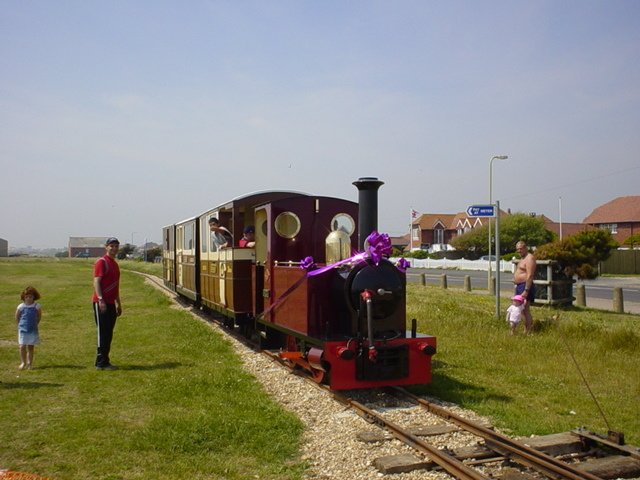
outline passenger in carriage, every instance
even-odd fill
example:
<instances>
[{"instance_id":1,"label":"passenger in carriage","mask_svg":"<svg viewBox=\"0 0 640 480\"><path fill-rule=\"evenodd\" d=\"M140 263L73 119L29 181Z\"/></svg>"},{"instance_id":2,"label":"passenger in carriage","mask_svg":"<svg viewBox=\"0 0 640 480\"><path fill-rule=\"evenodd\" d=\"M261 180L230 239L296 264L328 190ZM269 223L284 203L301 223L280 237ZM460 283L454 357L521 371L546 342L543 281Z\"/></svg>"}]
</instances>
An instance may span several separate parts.
<instances>
[{"instance_id":1,"label":"passenger in carriage","mask_svg":"<svg viewBox=\"0 0 640 480\"><path fill-rule=\"evenodd\" d=\"M212 232L211 238L212 240L212 246L215 245L216 250L223 248L229 247L233 247L233 238L231 232L225 227L220 224L219 220L215 217L211 217L209 220L210 231Z\"/></svg>"},{"instance_id":2,"label":"passenger in carriage","mask_svg":"<svg viewBox=\"0 0 640 480\"><path fill-rule=\"evenodd\" d=\"M239 241L239 247L244 248L251 248L255 247L255 229L253 225L248 225L244 230L243 237Z\"/></svg>"}]
</instances>

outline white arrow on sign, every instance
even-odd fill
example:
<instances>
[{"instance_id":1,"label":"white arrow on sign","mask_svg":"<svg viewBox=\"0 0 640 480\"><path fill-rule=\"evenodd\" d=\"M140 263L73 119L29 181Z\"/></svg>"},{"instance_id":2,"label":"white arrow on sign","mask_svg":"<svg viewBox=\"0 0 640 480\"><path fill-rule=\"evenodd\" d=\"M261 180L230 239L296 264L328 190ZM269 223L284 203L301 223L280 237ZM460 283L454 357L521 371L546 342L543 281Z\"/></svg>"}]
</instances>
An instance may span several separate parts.
<instances>
[{"instance_id":1,"label":"white arrow on sign","mask_svg":"<svg viewBox=\"0 0 640 480\"><path fill-rule=\"evenodd\" d=\"M466 212L468 216L473 217L495 217L495 205L473 205L469 206Z\"/></svg>"}]
</instances>

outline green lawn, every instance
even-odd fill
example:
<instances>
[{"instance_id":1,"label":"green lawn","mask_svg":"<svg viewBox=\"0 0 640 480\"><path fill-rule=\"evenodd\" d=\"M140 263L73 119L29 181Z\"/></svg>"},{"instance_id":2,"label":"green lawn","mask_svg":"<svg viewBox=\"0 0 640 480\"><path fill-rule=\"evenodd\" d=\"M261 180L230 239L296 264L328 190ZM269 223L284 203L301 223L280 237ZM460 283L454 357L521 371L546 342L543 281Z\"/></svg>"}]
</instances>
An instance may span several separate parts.
<instances>
[{"instance_id":1,"label":"green lawn","mask_svg":"<svg viewBox=\"0 0 640 480\"><path fill-rule=\"evenodd\" d=\"M0 265L0 467L44 475L58 479L96 479L301 478L304 466L297 456L303 425L269 399L251 376L237 369L239 360L225 340L189 314L171 307L170 301L133 272L123 271L122 290L124 313L116 328L111 360L122 368L113 372L94 370L95 329L90 306L92 260L2 259ZM628 442L640 445L640 316L573 309L562 311L534 307L535 335L510 337L506 321L493 318L494 298L458 290L408 285L409 318L418 318L419 330L439 337L432 385L412 389L448 400L491 417L497 425L516 434L545 434L586 426L603 433L608 429L572 361L572 352L613 429L624 431ZM34 371L18 372L19 357L13 316L22 288L32 283L43 296L42 344L36 348ZM159 265L122 262L120 266L158 274Z\"/></svg>"},{"instance_id":2,"label":"green lawn","mask_svg":"<svg viewBox=\"0 0 640 480\"><path fill-rule=\"evenodd\" d=\"M518 435L557 433L583 426L605 434L609 428L624 432L628 443L640 445L640 316L573 308L562 310L545 307L532 307L535 332L532 336L519 335L511 337L503 315L498 321L493 314L495 306L493 297L455 290L409 285L409 318L418 318L419 331L436 335L438 339L438 352L434 359L434 377L431 385L414 389L458 404L492 418L497 425ZM583 374L604 413L605 421L582 378ZM579 371L571 356L576 358Z\"/></svg>"},{"instance_id":3,"label":"green lawn","mask_svg":"<svg viewBox=\"0 0 640 480\"><path fill-rule=\"evenodd\" d=\"M297 457L302 427L301 422L269 399L255 380L237 368L240 362L228 343L208 327L185 312L170 308L170 300L145 283L139 275L126 271L122 275L123 316L118 320L112 350L112 361L121 368L117 371L96 371L93 367L95 351L95 328L90 304L92 289L92 262L83 260L11 260L0 260L0 302L2 314L0 325L0 467L60 479L193 479L300 478L304 467ZM43 318L40 331L43 344L37 346L33 371L18 371L19 357L14 311L20 301L19 293L28 284L35 286L42 294Z\"/></svg>"}]
</instances>

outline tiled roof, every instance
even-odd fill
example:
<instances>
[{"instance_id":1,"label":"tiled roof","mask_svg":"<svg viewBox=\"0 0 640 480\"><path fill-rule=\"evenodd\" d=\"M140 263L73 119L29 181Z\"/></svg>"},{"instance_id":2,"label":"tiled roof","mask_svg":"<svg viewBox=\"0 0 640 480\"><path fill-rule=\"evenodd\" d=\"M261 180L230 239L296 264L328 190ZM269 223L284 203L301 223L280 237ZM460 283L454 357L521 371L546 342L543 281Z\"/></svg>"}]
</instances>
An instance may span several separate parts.
<instances>
[{"instance_id":1,"label":"tiled roof","mask_svg":"<svg viewBox=\"0 0 640 480\"><path fill-rule=\"evenodd\" d=\"M421 230L431 230L435 228L438 224L442 224L446 229L452 229L453 221L456 215L450 214L422 214L418 220L413 222L414 225L419 224Z\"/></svg>"},{"instance_id":2,"label":"tiled roof","mask_svg":"<svg viewBox=\"0 0 640 480\"><path fill-rule=\"evenodd\" d=\"M584 219L582 223L595 224L617 223L632 222L640 222L640 196L626 196L619 197L594 209L591 214Z\"/></svg>"},{"instance_id":3,"label":"tiled roof","mask_svg":"<svg viewBox=\"0 0 640 480\"><path fill-rule=\"evenodd\" d=\"M579 233L583 231L592 230L597 228L587 224L581 223L562 223L562 232L563 238ZM548 219L545 222L545 228L553 232L557 235L560 236L560 223L554 222Z\"/></svg>"},{"instance_id":4,"label":"tiled roof","mask_svg":"<svg viewBox=\"0 0 640 480\"><path fill-rule=\"evenodd\" d=\"M409 245L410 241L410 237L409 233L401 236L394 236L390 237L390 239L392 246L404 246Z\"/></svg>"}]
</instances>

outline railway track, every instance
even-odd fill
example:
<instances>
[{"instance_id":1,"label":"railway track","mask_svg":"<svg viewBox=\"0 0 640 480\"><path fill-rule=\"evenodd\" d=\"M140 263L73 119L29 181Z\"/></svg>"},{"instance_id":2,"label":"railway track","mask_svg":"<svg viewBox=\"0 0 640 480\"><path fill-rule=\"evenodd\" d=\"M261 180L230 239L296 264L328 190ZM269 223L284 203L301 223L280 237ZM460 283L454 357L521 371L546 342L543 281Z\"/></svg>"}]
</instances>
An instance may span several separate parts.
<instances>
[{"instance_id":1,"label":"railway track","mask_svg":"<svg viewBox=\"0 0 640 480\"><path fill-rule=\"evenodd\" d=\"M373 460L379 471L390 474L420 469L442 469L454 477L463 480L482 480L504 476L505 465L519 465L521 474L516 474L512 468L507 469L510 480L518 478L541 478L583 480L596 480L640 477L640 448L620 444L620 437L615 441L581 429L562 434L548 436L526 442L516 440L495 431L489 426L463 417L442 406L415 395L402 388L388 388L375 393L375 401L370 400L371 391L355 392L332 392L325 385L319 384L272 351L265 351L264 354L305 377L308 382L332 395L335 400L349 407L368 422L381 428L426 458L403 455L394 456ZM413 413L409 425L401 425L380 411L380 405L406 405L410 403L434 418L418 420ZM468 435L470 447L460 449L429 442L423 439L455 433ZM363 435L362 441L386 441L385 436ZM428 426L417 425L416 421L424 421ZM562 458L546 452L559 452ZM485 471L477 470L479 466L485 467ZM389 398L381 399L383 395Z\"/></svg>"},{"instance_id":2,"label":"railway track","mask_svg":"<svg viewBox=\"0 0 640 480\"><path fill-rule=\"evenodd\" d=\"M512 439L496 432L488 425L465 418L440 405L398 388L370 391L333 392L307 377L310 384L327 392L338 402L351 409L371 424L379 427L378 433L362 432L357 434L362 442L384 442L394 438L413 448L417 455L395 455L371 460L381 473L395 473L425 470L443 470L453 477L463 479L482 479L502 477L511 479L524 478L581 479L640 478L640 449L620 444L620 439L606 439L584 430L553 436L554 440L529 439L525 442ZM274 351L263 351L264 355L290 368L293 372L303 377L303 372ZM466 438L467 448L452 447L449 440L453 436ZM156 277L145 275L151 282L167 291L161 281ZM234 334L236 340L248 345L246 339ZM212 320L197 312L202 319ZM225 332L233 334L226 326Z\"/></svg>"}]
</instances>

